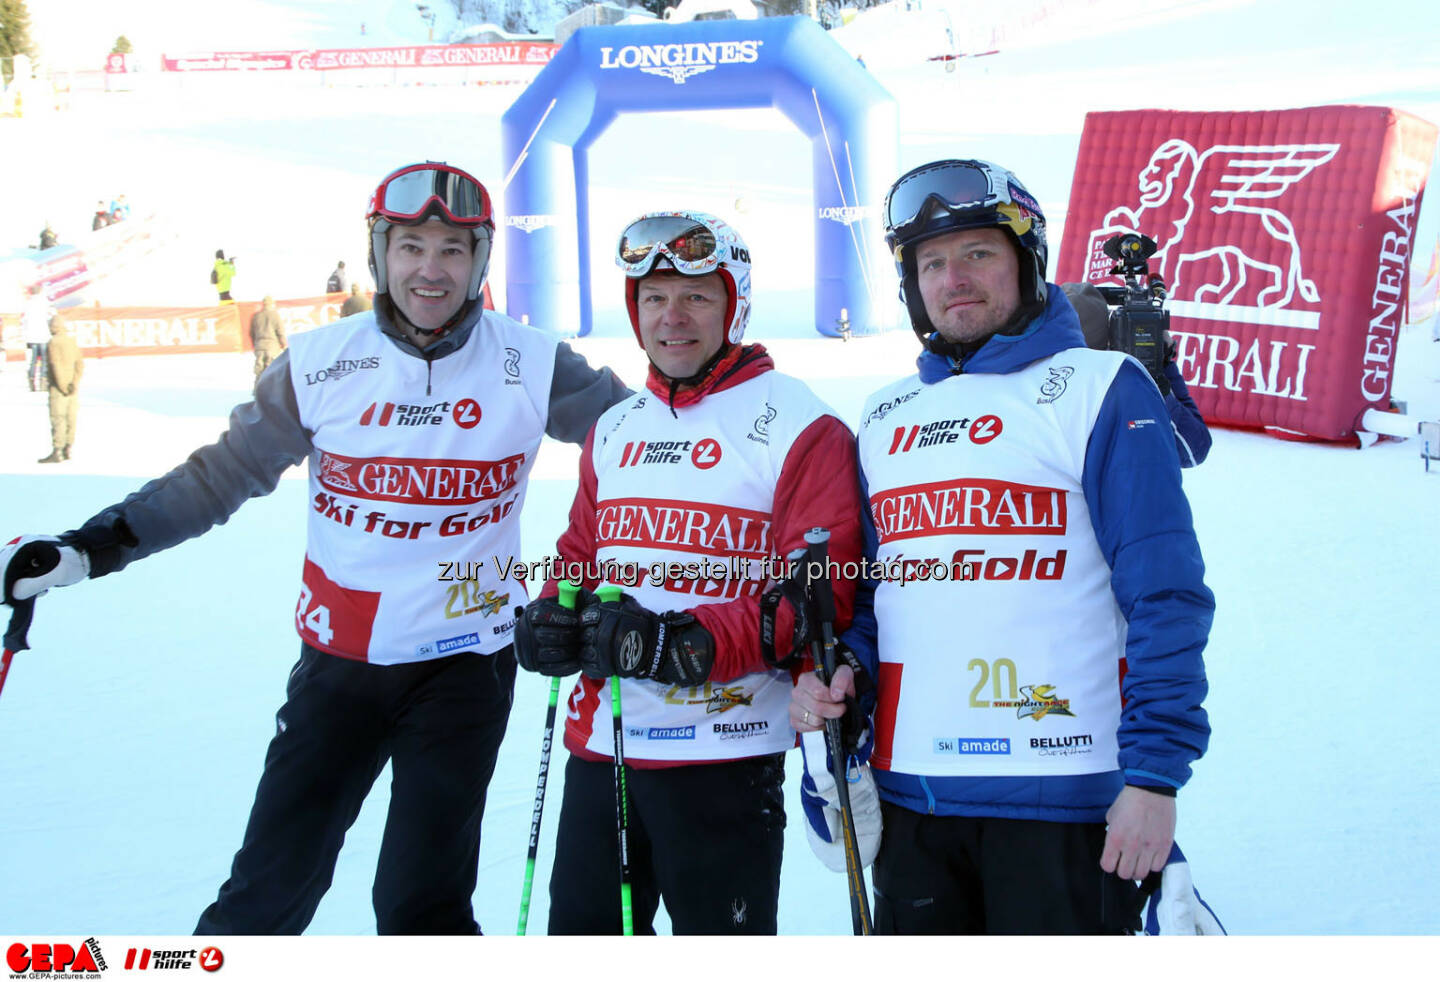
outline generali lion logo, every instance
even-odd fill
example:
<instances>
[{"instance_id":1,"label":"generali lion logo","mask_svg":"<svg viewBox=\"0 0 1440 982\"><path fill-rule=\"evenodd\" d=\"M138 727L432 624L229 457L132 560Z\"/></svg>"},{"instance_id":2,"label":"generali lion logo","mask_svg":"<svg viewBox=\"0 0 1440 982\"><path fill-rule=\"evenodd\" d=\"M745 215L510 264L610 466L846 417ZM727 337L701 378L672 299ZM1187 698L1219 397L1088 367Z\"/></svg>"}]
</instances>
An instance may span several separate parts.
<instances>
[{"instance_id":1,"label":"generali lion logo","mask_svg":"<svg viewBox=\"0 0 1440 982\"><path fill-rule=\"evenodd\" d=\"M1138 202L1135 208L1120 206L1110 211L1090 236L1086 279L1106 279L1114 262L1103 253L1103 242L1116 232L1144 232L1160 245L1149 266L1169 286L1169 309L1176 314L1204 319L1318 329L1321 297L1314 281L1305 275L1301 246L1283 200L1287 193L1315 170L1330 162L1342 146L1337 143L1260 145L1216 145L1200 151L1183 139L1168 139L1155 150L1137 176ZM1203 223L1207 227L1204 239L1193 228Z\"/></svg>"},{"instance_id":2,"label":"generali lion logo","mask_svg":"<svg viewBox=\"0 0 1440 982\"><path fill-rule=\"evenodd\" d=\"M322 452L320 474L319 480L323 483L338 490L355 490L356 486L349 472L351 463L337 458L328 453Z\"/></svg>"}]
</instances>

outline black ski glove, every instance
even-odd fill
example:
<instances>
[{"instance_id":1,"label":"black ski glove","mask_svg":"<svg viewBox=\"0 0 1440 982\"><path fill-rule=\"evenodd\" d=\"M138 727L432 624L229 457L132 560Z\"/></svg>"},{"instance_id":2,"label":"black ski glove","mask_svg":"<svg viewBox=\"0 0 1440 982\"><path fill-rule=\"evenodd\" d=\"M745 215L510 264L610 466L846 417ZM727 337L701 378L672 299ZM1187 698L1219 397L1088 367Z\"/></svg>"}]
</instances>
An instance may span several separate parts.
<instances>
[{"instance_id":1,"label":"black ski glove","mask_svg":"<svg viewBox=\"0 0 1440 982\"><path fill-rule=\"evenodd\" d=\"M683 612L653 613L627 594L617 602L595 603L582 612L583 640L580 656L582 672L593 678L645 678L668 684L695 686L707 680L714 661L714 639L690 614Z\"/></svg>"},{"instance_id":2,"label":"black ski glove","mask_svg":"<svg viewBox=\"0 0 1440 982\"><path fill-rule=\"evenodd\" d=\"M517 608L514 644L517 661L525 670L553 677L562 677L580 671L580 653L582 638L580 618L582 608L594 602L594 595L581 589L574 608L563 606L557 597L536 599L523 608Z\"/></svg>"}]
</instances>

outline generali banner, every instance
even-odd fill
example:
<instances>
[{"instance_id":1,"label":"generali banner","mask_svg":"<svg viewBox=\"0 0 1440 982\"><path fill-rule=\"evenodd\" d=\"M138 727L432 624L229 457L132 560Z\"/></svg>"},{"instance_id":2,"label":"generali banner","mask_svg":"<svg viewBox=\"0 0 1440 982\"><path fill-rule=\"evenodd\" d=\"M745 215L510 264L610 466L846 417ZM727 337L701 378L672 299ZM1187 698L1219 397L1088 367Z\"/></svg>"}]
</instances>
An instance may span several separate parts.
<instances>
[{"instance_id":1,"label":"generali banner","mask_svg":"<svg viewBox=\"0 0 1440 982\"><path fill-rule=\"evenodd\" d=\"M472 45L429 45L315 50L215 52L162 58L164 71L326 70L361 68L461 67L495 65L545 65L559 46L552 43L516 42Z\"/></svg>"},{"instance_id":2,"label":"generali banner","mask_svg":"<svg viewBox=\"0 0 1440 982\"><path fill-rule=\"evenodd\" d=\"M203 308L145 307L80 307L60 312L86 357L175 353L218 353L250 350L249 323L261 303L244 302ZM276 301L276 306L288 334L300 333L338 319L345 295L334 294L325 296Z\"/></svg>"},{"instance_id":3,"label":"generali banner","mask_svg":"<svg viewBox=\"0 0 1440 982\"><path fill-rule=\"evenodd\" d=\"M1338 106L1251 113L1143 111L1087 114L1055 279L1119 284L1102 244L1114 233L1141 232L1158 242L1149 269L1167 285L1178 366L1205 418L1213 423L1276 428L1332 441L1352 437L1365 408L1388 408L1398 328L1403 324L1413 237L1438 130L1431 122L1383 107Z\"/></svg>"}]
</instances>

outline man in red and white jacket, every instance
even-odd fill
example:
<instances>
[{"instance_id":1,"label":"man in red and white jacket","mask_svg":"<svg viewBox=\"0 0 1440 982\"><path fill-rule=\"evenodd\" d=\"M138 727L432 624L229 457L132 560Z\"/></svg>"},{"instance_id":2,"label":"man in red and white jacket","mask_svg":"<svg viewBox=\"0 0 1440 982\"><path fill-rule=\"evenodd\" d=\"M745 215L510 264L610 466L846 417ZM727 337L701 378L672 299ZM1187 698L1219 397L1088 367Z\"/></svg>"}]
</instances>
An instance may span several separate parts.
<instances>
[{"instance_id":1,"label":"man in red and white jacket","mask_svg":"<svg viewBox=\"0 0 1440 982\"><path fill-rule=\"evenodd\" d=\"M580 610L561 606L553 579L517 622L517 659L528 669L557 677L584 670L568 702L564 742L570 751L551 887L550 934L619 934L621 925L611 707L604 680L620 675L629 806L628 839L635 933L653 933L652 918L663 896L675 934L775 934L783 837L783 754L796 743L787 713L793 678L786 665L761 656L760 594L812 526L829 528L831 558L842 565L860 556L859 504L853 436L844 423L799 380L777 372L763 346L741 344L750 306L750 255L734 229L710 215L680 212L645 215L627 227L618 246L631 322L651 362L646 391L607 410L586 441L569 527L558 542L561 575L582 582ZM781 603L774 628L782 640L800 635L791 606ZM849 623L853 583L834 583L840 622ZM607 581L625 588L622 601L601 603L588 593Z\"/></svg>"}]
</instances>

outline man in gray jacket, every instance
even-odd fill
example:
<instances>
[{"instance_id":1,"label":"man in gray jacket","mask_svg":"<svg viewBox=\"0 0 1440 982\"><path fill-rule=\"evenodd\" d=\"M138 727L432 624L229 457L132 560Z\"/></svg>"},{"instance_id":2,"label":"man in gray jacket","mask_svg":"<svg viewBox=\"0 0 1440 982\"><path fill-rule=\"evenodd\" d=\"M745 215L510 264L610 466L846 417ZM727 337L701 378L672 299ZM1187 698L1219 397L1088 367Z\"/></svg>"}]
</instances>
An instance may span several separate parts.
<instances>
[{"instance_id":1,"label":"man in gray jacket","mask_svg":"<svg viewBox=\"0 0 1440 982\"><path fill-rule=\"evenodd\" d=\"M252 316L250 327L250 334L255 356L254 371L257 387L260 375L279 355L285 349L287 340L283 321L278 312L273 297L268 294L263 300L261 309Z\"/></svg>"},{"instance_id":2,"label":"man in gray jacket","mask_svg":"<svg viewBox=\"0 0 1440 982\"><path fill-rule=\"evenodd\" d=\"M555 338L483 308L480 299L495 231L488 192L475 178L455 167L427 161L394 171L374 190L368 214L376 309L299 335L259 378L254 400L233 410L228 432L175 469L61 537L23 537L0 551L7 603L22 604L46 589L108 574L221 523L248 498L273 491L283 470L309 460L308 534L296 623L302 642L241 846L226 882L195 928L199 934L292 934L304 931L329 884L343 839L386 761L392 765L391 801L372 894L380 934L477 933L472 907L485 796L507 720L514 682L512 583L501 582L488 564L463 582L436 582L444 559L518 556L519 523L528 477L543 435L579 444L603 410L631 394L607 368L597 371Z\"/></svg>"}]
</instances>

